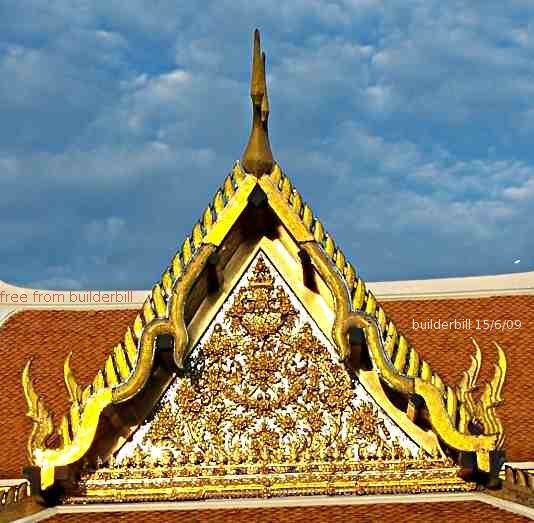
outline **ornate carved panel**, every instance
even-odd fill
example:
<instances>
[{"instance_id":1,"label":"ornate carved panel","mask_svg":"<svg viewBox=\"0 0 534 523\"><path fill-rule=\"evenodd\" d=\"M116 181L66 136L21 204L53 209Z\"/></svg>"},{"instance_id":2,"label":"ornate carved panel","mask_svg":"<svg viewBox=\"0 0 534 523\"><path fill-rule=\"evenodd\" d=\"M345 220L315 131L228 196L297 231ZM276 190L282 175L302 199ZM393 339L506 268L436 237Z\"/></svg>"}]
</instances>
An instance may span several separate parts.
<instances>
[{"instance_id":1,"label":"ornate carved panel","mask_svg":"<svg viewBox=\"0 0 534 523\"><path fill-rule=\"evenodd\" d=\"M457 477L458 469L448 460L429 455L405 434L375 402L351 370L339 361L334 348L264 254L260 250L204 334L189 355L184 376L177 376L165 393L151 416L107 464L95 471L86 471L81 484L85 494L96 499L131 497L145 499L179 499L205 497L303 493L428 491L435 490L467 490L471 486Z\"/></svg>"}]
</instances>

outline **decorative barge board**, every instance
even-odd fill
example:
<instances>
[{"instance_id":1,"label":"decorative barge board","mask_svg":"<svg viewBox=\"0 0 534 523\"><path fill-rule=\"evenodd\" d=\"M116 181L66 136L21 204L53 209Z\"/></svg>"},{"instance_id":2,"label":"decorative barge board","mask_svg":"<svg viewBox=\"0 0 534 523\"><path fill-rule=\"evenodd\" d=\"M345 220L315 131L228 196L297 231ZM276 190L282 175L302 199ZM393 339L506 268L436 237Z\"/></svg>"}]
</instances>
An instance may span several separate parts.
<instances>
[{"instance_id":1,"label":"decorative barge board","mask_svg":"<svg viewBox=\"0 0 534 523\"><path fill-rule=\"evenodd\" d=\"M306 493L359 493L452 490L468 489L471 485L458 478L458 469L451 460L439 454L437 443L414 425L408 433L400 429L372 397L349 367L340 361L334 346L264 253L260 250L188 356L183 375L176 377L151 415L106 466L95 471L82 472L82 495L97 501L115 500L119 492L125 497L144 499L155 496L186 499L206 497L255 495L267 496ZM426 442L426 451L418 442Z\"/></svg>"},{"instance_id":2,"label":"decorative barge board","mask_svg":"<svg viewBox=\"0 0 534 523\"><path fill-rule=\"evenodd\" d=\"M32 487L46 498L70 502L181 499L309 494L410 493L471 490L479 482L495 482L503 457L504 430L495 410L500 402L506 369L504 351L496 344L495 372L478 396L474 394L482 356L476 343L471 365L458 385L447 385L400 332L297 191L272 157L267 130L269 108L265 78L265 59L255 33L251 90L254 123L242 160L236 164L158 282L119 344L113 346L103 367L85 388L77 384L67 354L63 371L71 406L57 427L32 382L29 362L22 373L23 387L33 428L28 441Z\"/></svg>"}]
</instances>

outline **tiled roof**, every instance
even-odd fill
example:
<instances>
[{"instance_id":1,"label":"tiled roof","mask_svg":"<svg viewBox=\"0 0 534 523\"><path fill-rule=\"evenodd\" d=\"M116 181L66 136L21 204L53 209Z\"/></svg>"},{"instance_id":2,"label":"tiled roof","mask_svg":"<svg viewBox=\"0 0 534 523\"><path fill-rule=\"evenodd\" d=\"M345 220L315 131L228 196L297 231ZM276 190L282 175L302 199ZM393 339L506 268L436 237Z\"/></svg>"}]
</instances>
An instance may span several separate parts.
<instances>
[{"instance_id":1,"label":"tiled roof","mask_svg":"<svg viewBox=\"0 0 534 523\"><path fill-rule=\"evenodd\" d=\"M103 522L140 522L147 523L164 521L169 522L223 523L230 522L234 523L247 522L268 523L276 521L284 521L314 523L324 522L333 523L356 521L363 523L379 522L384 523L427 523L431 521L442 522L469 523L477 521L523 523L531 519L479 502L472 502L417 503L335 506L256 508L197 510L154 511L60 514L44 521L51 523L56 522L60 523L74 522L78 523L98 521Z\"/></svg>"},{"instance_id":2,"label":"tiled roof","mask_svg":"<svg viewBox=\"0 0 534 523\"><path fill-rule=\"evenodd\" d=\"M534 296L503 296L490 298L394 301L384 303L385 309L433 368L451 384L458 383L462 371L468 367L472 346L469 337L474 335L483 350L483 367L480 378L481 382L489 376L495 355L491 340L497 340L506 350L509 365L507 382L504 391L505 404L499 410L507 435L505 446L508 460L525 460L534 457L531 435L534 430L534 420L532 416L532 395L527 368L533 368L534 348ZM137 311L123 309L102 311L42 310L26 310L11 316L0 329L0 352L2 359L0 374L0 396L3 400L3 423L0 427L0 442L3 458L0 462L0 477L18 477L27 461L25 447L31 424L25 414L26 408L20 383L22 369L27 360L33 357L32 371L37 388L56 415L56 422L68 406L63 377L63 361L70 351L74 352L72 366L80 385L90 382L115 343L121 340L127 326L131 324ZM471 319L473 328L478 320L521 320L521 328L503 331L449 330L416 330L411 321L426 321L430 319L455 320Z\"/></svg>"}]
</instances>

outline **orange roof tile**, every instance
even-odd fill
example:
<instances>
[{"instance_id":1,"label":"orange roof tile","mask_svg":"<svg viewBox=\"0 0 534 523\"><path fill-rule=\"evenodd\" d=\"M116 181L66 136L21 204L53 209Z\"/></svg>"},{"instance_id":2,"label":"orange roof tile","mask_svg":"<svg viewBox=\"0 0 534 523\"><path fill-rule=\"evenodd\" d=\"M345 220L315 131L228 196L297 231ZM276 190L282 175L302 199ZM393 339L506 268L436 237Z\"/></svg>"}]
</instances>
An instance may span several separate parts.
<instances>
[{"instance_id":1,"label":"orange roof tile","mask_svg":"<svg viewBox=\"0 0 534 523\"><path fill-rule=\"evenodd\" d=\"M276 521L284 521L314 523L326 522L333 523L356 521L363 523L370 523L379 521L383 523L427 523L431 521L442 522L469 523L477 521L523 523L531 519L482 503L474 502L461 502L396 504L298 507L264 508L230 508L226 509L159 511L80 513L56 515L46 521L50 523L55 522L61 523L74 522L78 523L98 521L103 522L140 522L147 523L164 521L169 522L225 523L230 522L234 523L247 522L268 523Z\"/></svg>"}]
</instances>

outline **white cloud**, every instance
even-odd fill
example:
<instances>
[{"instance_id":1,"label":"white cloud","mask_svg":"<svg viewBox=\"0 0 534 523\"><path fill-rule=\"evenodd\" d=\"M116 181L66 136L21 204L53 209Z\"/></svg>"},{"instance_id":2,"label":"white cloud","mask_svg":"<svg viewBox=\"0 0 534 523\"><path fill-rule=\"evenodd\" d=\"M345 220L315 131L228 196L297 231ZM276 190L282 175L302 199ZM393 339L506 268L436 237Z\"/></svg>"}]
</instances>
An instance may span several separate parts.
<instances>
[{"instance_id":1,"label":"white cloud","mask_svg":"<svg viewBox=\"0 0 534 523\"><path fill-rule=\"evenodd\" d=\"M512 200L520 201L529 200L534 200L534 172L531 177L525 183L520 186L514 187L515 186L503 188L503 194L505 198Z\"/></svg>"},{"instance_id":2,"label":"white cloud","mask_svg":"<svg viewBox=\"0 0 534 523\"><path fill-rule=\"evenodd\" d=\"M149 285L220 183L247 141L250 119L248 92L251 31L259 22L268 61L273 152L351 257L378 278L475 272L496 272L510 265L508 251L521 256L524 269L534 266L531 221L534 195L534 162L530 140L534 124L532 41L529 37L534 8L519 2L474 4L408 1L352 0L328 2L298 0L273 7L266 3L222 0L199 10L194 4L168 0L147 7L141 0L77 3L6 0L8 18L2 24L4 43L0 49L0 172L2 236L0 263L3 278L21 277L50 286ZM479 261L465 252L480 252Z\"/></svg>"},{"instance_id":3,"label":"white cloud","mask_svg":"<svg viewBox=\"0 0 534 523\"><path fill-rule=\"evenodd\" d=\"M98 247L104 246L108 249L112 247L114 242L120 239L126 232L126 223L124 219L112 216L104 219L93 220L85 226L85 234L87 242Z\"/></svg>"},{"instance_id":4,"label":"white cloud","mask_svg":"<svg viewBox=\"0 0 534 523\"><path fill-rule=\"evenodd\" d=\"M18 169L18 160L15 156L6 154L0 154L0 177L4 178L4 177L17 175Z\"/></svg>"}]
</instances>

